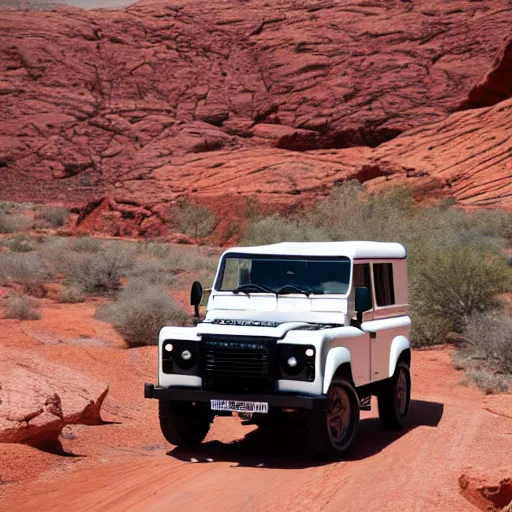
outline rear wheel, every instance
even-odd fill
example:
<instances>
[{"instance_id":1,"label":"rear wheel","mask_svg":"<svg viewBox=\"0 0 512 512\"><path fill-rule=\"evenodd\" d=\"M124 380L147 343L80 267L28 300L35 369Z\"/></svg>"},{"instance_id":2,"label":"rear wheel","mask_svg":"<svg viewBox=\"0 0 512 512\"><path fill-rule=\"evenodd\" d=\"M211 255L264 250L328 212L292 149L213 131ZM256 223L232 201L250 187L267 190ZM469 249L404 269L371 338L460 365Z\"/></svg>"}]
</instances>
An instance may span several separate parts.
<instances>
[{"instance_id":1,"label":"rear wheel","mask_svg":"<svg viewBox=\"0 0 512 512\"><path fill-rule=\"evenodd\" d=\"M195 447L203 441L209 431L213 416L210 409L203 404L191 402L177 401L165 401L161 400L159 403L159 417L161 430L167 441L171 444L182 447Z\"/></svg>"},{"instance_id":2,"label":"rear wheel","mask_svg":"<svg viewBox=\"0 0 512 512\"><path fill-rule=\"evenodd\" d=\"M383 425L388 428L402 428L405 423L410 407L411 378L409 368L405 362L402 361L397 364L393 377L383 384L382 388L378 395L378 406L380 419Z\"/></svg>"},{"instance_id":3,"label":"rear wheel","mask_svg":"<svg viewBox=\"0 0 512 512\"><path fill-rule=\"evenodd\" d=\"M327 410L310 412L308 425L310 444L315 455L328 459L339 459L347 452L352 445L356 437L359 425L360 413L358 394L352 384L346 377L338 377L333 379L328 391Z\"/></svg>"}]
</instances>

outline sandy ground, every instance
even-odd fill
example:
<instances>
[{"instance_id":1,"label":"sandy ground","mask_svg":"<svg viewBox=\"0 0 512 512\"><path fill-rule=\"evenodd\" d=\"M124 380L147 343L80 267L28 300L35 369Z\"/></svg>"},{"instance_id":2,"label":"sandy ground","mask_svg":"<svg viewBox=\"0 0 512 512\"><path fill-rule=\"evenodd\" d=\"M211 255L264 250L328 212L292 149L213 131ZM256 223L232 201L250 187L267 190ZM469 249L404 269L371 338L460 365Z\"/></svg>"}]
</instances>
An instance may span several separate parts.
<instances>
[{"instance_id":1,"label":"sandy ground","mask_svg":"<svg viewBox=\"0 0 512 512\"><path fill-rule=\"evenodd\" d=\"M408 428L400 432L381 431L376 415L376 407L364 416L356 446L351 455L342 462L323 464L310 459L306 454L306 440L298 428L270 431L244 426L236 418L217 418L205 442L198 451L188 452L167 445L159 431L156 402L143 399L143 382L154 380L156 372L156 347L125 350L122 341L108 325L93 319L97 301L74 305L44 304L42 320L28 322L0 319L0 350L13 352L30 350L33 354L78 370L111 386L104 406L105 426L67 426L61 437L61 447L45 451L21 445L0 445L0 510L146 511L167 510L260 510L391 511L465 511L474 509L460 494L458 479L463 474L493 477L512 476L512 395L485 396L474 388L460 385L463 374L453 369L447 347L415 352L413 356L413 404Z\"/></svg>"}]
</instances>

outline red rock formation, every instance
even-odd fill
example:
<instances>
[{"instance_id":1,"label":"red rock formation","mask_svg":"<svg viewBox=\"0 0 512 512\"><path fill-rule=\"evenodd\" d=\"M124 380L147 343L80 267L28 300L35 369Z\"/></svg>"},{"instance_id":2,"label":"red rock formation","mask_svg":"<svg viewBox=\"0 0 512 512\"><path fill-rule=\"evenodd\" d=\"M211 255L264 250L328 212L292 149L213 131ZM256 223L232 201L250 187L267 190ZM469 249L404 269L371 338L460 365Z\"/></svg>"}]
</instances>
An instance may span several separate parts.
<instances>
[{"instance_id":1,"label":"red rock formation","mask_svg":"<svg viewBox=\"0 0 512 512\"><path fill-rule=\"evenodd\" d=\"M373 3L283 0L269 3L264 0L213 2L146 0L123 11L87 11L61 6L54 12L0 12L0 199L63 202L72 206L100 200L88 220L83 212L78 229L103 231L113 234L166 234L158 211L185 195L212 204L225 195L254 196L265 204L292 205L325 193L331 185L352 176L375 188L398 182L412 183L419 195L433 193L454 196L463 205L511 207L510 102L495 103L509 94L510 43L503 49L503 36L509 33L512 9L507 0L488 2L397 1ZM450 114L454 109L493 104L491 109Z\"/></svg>"},{"instance_id":2,"label":"red rock formation","mask_svg":"<svg viewBox=\"0 0 512 512\"><path fill-rule=\"evenodd\" d=\"M492 69L487 75L482 83L473 88L468 97L459 107L460 110L490 106L512 97L512 36L504 44L496 59Z\"/></svg>"},{"instance_id":3,"label":"red rock formation","mask_svg":"<svg viewBox=\"0 0 512 512\"><path fill-rule=\"evenodd\" d=\"M65 425L72 424L98 425L102 423L100 411L108 391L107 387L65 367L28 355L22 358L18 351L10 355L8 348L3 348L0 357L0 443L14 443L39 444L56 440Z\"/></svg>"}]
</instances>

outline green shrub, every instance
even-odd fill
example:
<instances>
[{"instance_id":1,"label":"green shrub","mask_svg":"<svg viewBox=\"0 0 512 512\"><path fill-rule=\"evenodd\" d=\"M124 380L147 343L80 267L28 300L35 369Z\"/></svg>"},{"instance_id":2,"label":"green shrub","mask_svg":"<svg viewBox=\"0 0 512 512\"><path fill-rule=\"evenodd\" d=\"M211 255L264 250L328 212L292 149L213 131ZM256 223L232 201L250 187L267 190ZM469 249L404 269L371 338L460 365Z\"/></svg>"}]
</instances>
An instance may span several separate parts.
<instances>
[{"instance_id":1,"label":"green shrub","mask_svg":"<svg viewBox=\"0 0 512 512\"><path fill-rule=\"evenodd\" d=\"M13 233L27 230L30 226L31 222L29 218L23 215L16 214L0 213L0 233Z\"/></svg>"},{"instance_id":2,"label":"green shrub","mask_svg":"<svg viewBox=\"0 0 512 512\"><path fill-rule=\"evenodd\" d=\"M411 345L416 348L426 347L442 343L444 342L451 329L451 325L448 319L430 314L426 311L416 311L413 309L410 313L412 322L411 337Z\"/></svg>"},{"instance_id":3,"label":"green shrub","mask_svg":"<svg viewBox=\"0 0 512 512\"><path fill-rule=\"evenodd\" d=\"M158 335L161 328L167 325L185 325L188 321L188 316L183 310L179 308L163 287L146 283L139 280L135 280L122 290L114 302L99 308L97 312L97 317L102 320L111 323L122 336L130 347L134 347L146 345L154 345L158 343Z\"/></svg>"},{"instance_id":4,"label":"green shrub","mask_svg":"<svg viewBox=\"0 0 512 512\"><path fill-rule=\"evenodd\" d=\"M192 237L195 241L208 236L212 233L217 223L216 215L209 209L201 205L185 200L181 200L171 212L173 220L173 224L178 228L180 232Z\"/></svg>"},{"instance_id":5,"label":"green shrub","mask_svg":"<svg viewBox=\"0 0 512 512\"><path fill-rule=\"evenodd\" d=\"M130 280L134 278L145 282L149 284L158 285L170 285L176 281L176 270L173 270L172 262L169 260L144 258L137 262L128 274Z\"/></svg>"},{"instance_id":6,"label":"green shrub","mask_svg":"<svg viewBox=\"0 0 512 512\"><path fill-rule=\"evenodd\" d=\"M24 320L36 320L41 318L39 303L34 299L25 295L10 294L6 301L6 314L8 318Z\"/></svg>"},{"instance_id":7,"label":"green shrub","mask_svg":"<svg viewBox=\"0 0 512 512\"><path fill-rule=\"evenodd\" d=\"M61 227L64 225L69 212L67 208L63 207L55 206L45 206L38 208L37 217L42 219L48 224L53 227Z\"/></svg>"},{"instance_id":8,"label":"green shrub","mask_svg":"<svg viewBox=\"0 0 512 512\"><path fill-rule=\"evenodd\" d=\"M476 312L488 311L500 305L497 295L508 290L510 286L511 273L502 257L498 257L478 247L463 247L436 251L428 255L421 264L411 269L414 273L411 279L411 293L412 304L418 313L449 320L451 330L459 332L463 329L466 317Z\"/></svg>"},{"instance_id":9,"label":"green shrub","mask_svg":"<svg viewBox=\"0 0 512 512\"><path fill-rule=\"evenodd\" d=\"M85 295L81 287L75 284L72 284L67 286L59 293L57 298L58 302L63 303L80 303L85 301Z\"/></svg>"}]
</instances>

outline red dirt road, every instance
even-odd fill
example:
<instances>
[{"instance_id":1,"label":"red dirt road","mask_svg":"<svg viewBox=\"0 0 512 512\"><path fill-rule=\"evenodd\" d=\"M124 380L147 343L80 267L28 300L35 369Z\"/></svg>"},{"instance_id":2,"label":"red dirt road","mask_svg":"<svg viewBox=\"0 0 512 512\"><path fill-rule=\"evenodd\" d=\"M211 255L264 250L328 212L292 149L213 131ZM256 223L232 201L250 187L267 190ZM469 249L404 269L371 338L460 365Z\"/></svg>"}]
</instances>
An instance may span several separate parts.
<instances>
[{"instance_id":1,"label":"red dirt road","mask_svg":"<svg viewBox=\"0 0 512 512\"><path fill-rule=\"evenodd\" d=\"M188 453L165 445L156 425L156 403L142 400L142 383L153 361L153 348L131 351L96 347L94 372L103 374L114 361L121 370L112 376L112 393L106 400L104 418L118 422L100 427L82 427L75 441L63 441L64 450L83 456L76 458L44 454L30 447L11 446L21 462L28 466L42 456L59 459L60 465L53 464L33 480L5 486L5 501L0 501L0 510L146 511L175 510L245 510L270 512L275 510L374 511L460 511L477 510L460 493L458 479L463 474L483 476L496 483L506 475L512 476L512 395L484 396L474 388L461 386L462 373L452 369L447 348L417 352L413 356L413 403L408 430L399 433L380 430L375 410L364 415L356 448L348 459L339 463L320 464L305 457L306 442L298 430L270 432L242 426L236 418L217 418L206 441L198 451ZM142 372L130 374L124 366L134 363L141 365Z\"/></svg>"}]
</instances>

